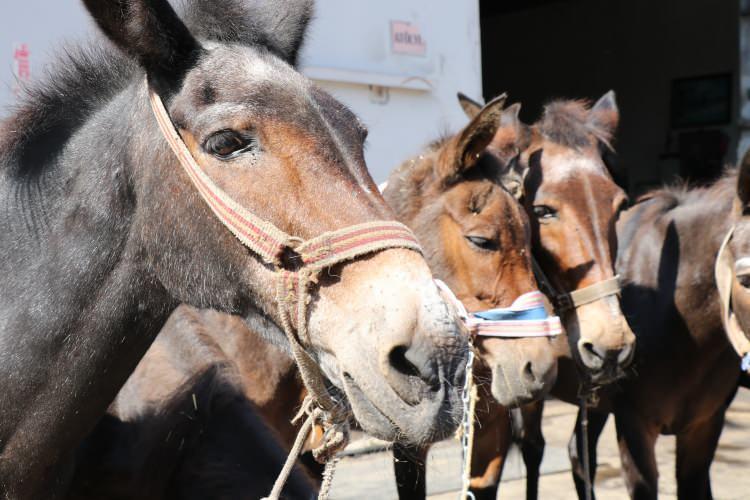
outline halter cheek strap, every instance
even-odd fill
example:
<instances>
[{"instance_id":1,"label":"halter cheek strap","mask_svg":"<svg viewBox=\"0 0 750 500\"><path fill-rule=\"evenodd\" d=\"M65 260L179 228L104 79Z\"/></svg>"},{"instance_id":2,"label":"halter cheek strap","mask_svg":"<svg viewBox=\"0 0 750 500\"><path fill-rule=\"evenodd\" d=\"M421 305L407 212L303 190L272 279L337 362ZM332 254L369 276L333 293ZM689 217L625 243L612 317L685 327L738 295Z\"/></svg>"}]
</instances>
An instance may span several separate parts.
<instances>
[{"instance_id":1,"label":"halter cheek strap","mask_svg":"<svg viewBox=\"0 0 750 500\"><path fill-rule=\"evenodd\" d=\"M732 309L731 300L731 291L734 279L733 267L733 258L728 247L736 228L732 227L725 237L718 252L714 269L714 274L720 301L722 323L727 334L728 339L737 353L742 357L742 371L750 371L750 341L742 330Z\"/></svg>"},{"instance_id":2,"label":"halter cheek strap","mask_svg":"<svg viewBox=\"0 0 750 500\"><path fill-rule=\"evenodd\" d=\"M395 221L378 221L368 222L325 233L306 241L286 233L270 222L255 215L237 202L211 180L194 158L175 127L159 95L149 87L148 92L151 107L161 132L194 186L214 214L229 231L265 263L273 267L277 275L276 299L281 322L308 393L325 414L316 411L308 404L309 416L331 428L347 419L341 413L341 407L330 396L325 383L326 378L308 350L311 344L307 329L307 308L310 301L310 290L323 270L334 265L354 260L359 257L388 249L401 248L421 253L421 248L415 236L406 226ZM345 438L340 431L326 434L338 436L334 448L345 445ZM286 268L284 260L293 262L293 269ZM320 451L320 456L332 452L328 449Z\"/></svg>"},{"instance_id":3,"label":"halter cheek strap","mask_svg":"<svg viewBox=\"0 0 750 500\"><path fill-rule=\"evenodd\" d=\"M619 275L595 283L586 287L580 288L570 292L558 292L546 275L539 264L536 259L532 257L532 264L534 272L540 288L553 304L557 313L561 314L568 311L574 310L584 305L595 302L604 298L618 295L621 291L621 284Z\"/></svg>"}]
</instances>

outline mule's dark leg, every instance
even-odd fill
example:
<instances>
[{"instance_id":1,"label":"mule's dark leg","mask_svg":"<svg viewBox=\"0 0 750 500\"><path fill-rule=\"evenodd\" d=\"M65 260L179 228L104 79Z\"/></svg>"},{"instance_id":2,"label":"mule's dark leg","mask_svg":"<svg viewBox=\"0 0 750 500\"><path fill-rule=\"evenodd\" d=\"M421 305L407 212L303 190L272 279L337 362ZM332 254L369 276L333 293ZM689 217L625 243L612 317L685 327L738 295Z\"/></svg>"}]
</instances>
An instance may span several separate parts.
<instances>
[{"instance_id":1,"label":"mule's dark leg","mask_svg":"<svg viewBox=\"0 0 750 500\"><path fill-rule=\"evenodd\" d=\"M723 426L725 414L723 408L720 412L708 421L688 431L677 435L676 458L676 473L678 497L680 500L691 499L707 500L712 498L709 471Z\"/></svg>"},{"instance_id":2,"label":"mule's dark leg","mask_svg":"<svg viewBox=\"0 0 750 500\"><path fill-rule=\"evenodd\" d=\"M395 444L393 449L394 465L398 494L400 500L421 500L426 498L426 469L425 464L429 447L414 447Z\"/></svg>"},{"instance_id":3,"label":"mule's dark leg","mask_svg":"<svg viewBox=\"0 0 750 500\"><path fill-rule=\"evenodd\" d=\"M536 500L538 497L538 490L540 474L540 466L543 458L545 446L545 440L541 428L544 405L544 401L539 401L534 403L521 407L519 412L522 420L520 428L521 435L518 435L518 426L515 421L513 426L515 437L520 440L520 446L526 470L526 496L527 500Z\"/></svg>"},{"instance_id":4,"label":"mule's dark leg","mask_svg":"<svg viewBox=\"0 0 750 500\"><path fill-rule=\"evenodd\" d=\"M568 450L574 482L579 499L586 499L585 484L585 477L583 459L583 444L581 422L582 416L579 408L574 431L568 445ZM588 409L588 446L590 479L592 486L592 500L594 497L594 490L593 486L596 475L597 461L597 443L608 418L609 414Z\"/></svg>"},{"instance_id":5,"label":"mule's dark leg","mask_svg":"<svg viewBox=\"0 0 750 500\"><path fill-rule=\"evenodd\" d=\"M624 478L631 498L639 500L644 499L656 499L658 492L658 469L656 461L654 447L659 434L659 429L655 425L647 423L636 414L618 408L615 414L616 429Z\"/></svg>"},{"instance_id":6,"label":"mule's dark leg","mask_svg":"<svg viewBox=\"0 0 750 500\"><path fill-rule=\"evenodd\" d=\"M492 400L488 401L482 398L492 398L480 392L480 396L477 403L477 408L489 408L487 414L480 417L481 426L475 423L474 434L474 445L472 451L471 476L470 489L477 500L492 500L496 499L502 472L512 440L511 420L507 409L499 405Z\"/></svg>"}]
</instances>

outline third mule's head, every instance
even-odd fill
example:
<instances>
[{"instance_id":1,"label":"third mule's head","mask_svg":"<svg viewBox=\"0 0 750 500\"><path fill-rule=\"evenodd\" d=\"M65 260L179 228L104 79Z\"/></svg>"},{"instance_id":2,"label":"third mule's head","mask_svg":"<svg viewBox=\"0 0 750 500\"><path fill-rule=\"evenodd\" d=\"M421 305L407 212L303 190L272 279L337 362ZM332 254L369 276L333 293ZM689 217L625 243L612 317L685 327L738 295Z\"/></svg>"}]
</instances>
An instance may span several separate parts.
<instances>
[{"instance_id":1,"label":"third mule's head","mask_svg":"<svg viewBox=\"0 0 750 500\"><path fill-rule=\"evenodd\" d=\"M195 160L213 182L239 204L286 233L304 240L356 224L395 219L368 174L362 153L366 129L349 110L297 72L293 67L311 11L312 1L188 0L186 15L180 19L166 0L83 0L100 27L117 46L137 61L141 69L133 82L129 101L122 103L122 116L137 116L132 130L118 131L130 153L127 167L133 196L138 201L140 253L152 279L177 300L201 307L210 307L245 316L254 329L284 344L276 298L277 271L242 245L209 210L161 136L148 107L143 75L162 98L171 118ZM467 344L459 324L440 297L423 256L412 250L390 249L327 268L312 288L307 318L309 339L301 339L326 376L329 390L343 407L350 407L364 430L385 439L421 442L442 438L452 433L459 408Z\"/></svg>"},{"instance_id":2,"label":"third mule's head","mask_svg":"<svg viewBox=\"0 0 750 500\"><path fill-rule=\"evenodd\" d=\"M542 267L559 292L568 292L583 288L613 277L617 246L615 225L619 212L626 206L626 195L614 182L603 156L608 151L619 121L619 113L613 92L608 92L591 107L579 101L559 101L546 105L543 116L534 126L531 144L523 156L523 162L528 168L524 203L532 219L535 252ZM635 338L620 308L618 296L610 295L561 313L573 356L594 382L605 383L623 375L634 354Z\"/></svg>"},{"instance_id":3,"label":"third mule's head","mask_svg":"<svg viewBox=\"0 0 750 500\"><path fill-rule=\"evenodd\" d=\"M422 243L428 263L436 276L448 285L470 312L508 306L521 295L537 289L530 263L530 233L528 219L517 199L522 180L517 170L518 155L526 138L518 120L518 105L503 110L505 98L501 97L484 106L466 127L458 133L433 144L419 156L405 163L391 174L384 195L401 221L411 227ZM515 339L479 337L474 341L481 360L477 373L491 371L492 393L498 401L507 406L518 405L541 397L549 390L556 377L557 364L548 338ZM496 148L497 155L487 155L488 148ZM501 135L505 141L492 141Z\"/></svg>"}]
</instances>

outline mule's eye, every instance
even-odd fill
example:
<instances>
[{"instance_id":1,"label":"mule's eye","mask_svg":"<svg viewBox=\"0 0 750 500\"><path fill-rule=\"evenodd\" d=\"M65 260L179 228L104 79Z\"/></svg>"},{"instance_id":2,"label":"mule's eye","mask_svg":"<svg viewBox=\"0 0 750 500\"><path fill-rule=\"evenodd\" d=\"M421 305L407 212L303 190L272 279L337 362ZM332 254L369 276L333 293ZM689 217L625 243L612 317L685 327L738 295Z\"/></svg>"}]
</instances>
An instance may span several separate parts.
<instances>
[{"instance_id":1,"label":"mule's eye","mask_svg":"<svg viewBox=\"0 0 750 500\"><path fill-rule=\"evenodd\" d=\"M737 277L739 283L743 288L750 289L750 275L741 275Z\"/></svg>"},{"instance_id":2,"label":"mule's eye","mask_svg":"<svg viewBox=\"0 0 750 500\"><path fill-rule=\"evenodd\" d=\"M482 250L493 251L498 250L498 246L497 242L491 239L486 238L478 236L466 236L466 239L474 246Z\"/></svg>"},{"instance_id":3,"label":"mule's eye","mask_svg":"<svg viewBox=\"0 0 750 500\"><path fill-rule=\"evenodd\" d=\"M557 211L549 206L543 205L535 205L533 208L533 212L536 217L541 220L549 220L557 217Z\"/></svg>"},{"instance_id":4,"label":"mule's eye","mask_svg":"<svg viewBox=\"0 0 750 500\"><path fill-rule=\"evenodd\" d=\"M253 136L230 130L222 130L211 135L205 142L203 147L205 151L215 156L220 159L224 160L233 158L245 152L257 148L257 141Z\"/></svg>"}]
</instances>

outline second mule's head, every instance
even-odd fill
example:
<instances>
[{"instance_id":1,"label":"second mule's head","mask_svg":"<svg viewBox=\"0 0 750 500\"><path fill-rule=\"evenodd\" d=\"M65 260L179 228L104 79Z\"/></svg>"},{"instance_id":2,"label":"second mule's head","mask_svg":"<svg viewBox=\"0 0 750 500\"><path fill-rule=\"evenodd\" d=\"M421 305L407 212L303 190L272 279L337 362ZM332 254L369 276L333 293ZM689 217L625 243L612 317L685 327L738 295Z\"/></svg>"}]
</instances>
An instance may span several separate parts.
<instances>
[{"instance_id":1,"label":"second mule's head","mask_svg":"<svg viewBox=\"0 0 750 500\"><path fill-rule=\"evenodd\" d=\"M470 312L508 306L521 295L537 289L530 263L530 233L528 219L514 194L519 193L521 179L516 169L518 158L525 136L519 126L517 105L503 110L505 98L501 97L483 107L467 126L458 133L433 144L419 156L405 163L391 174L384 195L400 219L416 233L423 245L428 262L436 276L448 285ZM548 338L515 339L478 337L474 343L481 359L477 374L491 372L493 396L504 405L513 406L539 398L549 390L556 377L557 365ZM494 148L498 155L487 155L488 148ZM497 136L505 139L493 141Z\"/></svg>"},{"instance_id":2,"label":"second mule's head","mask_svg":"<svg viewBox=\"0 0 750 500\"><path fill-rule=\"evenodd\" d=\"M100 27L117 46L138 61L150 85L161 95L171 118L195 160L214 183L239 204L286 233L305 240L327 232L363 223L395 219L368 174L362 153L366 130L349 110L298 73L293 66L311 11L311 1L194 0L187 3L187 14L180 19L166 0L83 0ZM326 375L327 388L342 407L349 408L365 430L384 439L420 442L443 438L452 432L459 409L467 343L455 318L440 297L423 256L412 250L390 249L327 268L312 287L306 320L309 338L303 340L313 360ZM276 300L277 270L244 247L209 210L159 133L147 104L143 75L135 77L127 102L122 102L123 117L134 116L132 130L118 131L130 149L127 174L138 208L135 234L140 256L151 279L176 300L244 315L251 326L280 344L286 343L280 327L283 323Z\"/></svg>"}]
</instances>

